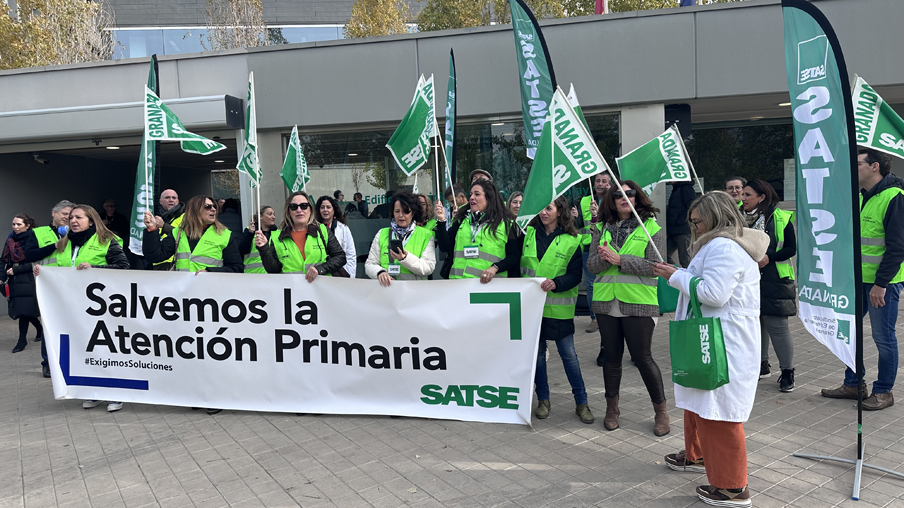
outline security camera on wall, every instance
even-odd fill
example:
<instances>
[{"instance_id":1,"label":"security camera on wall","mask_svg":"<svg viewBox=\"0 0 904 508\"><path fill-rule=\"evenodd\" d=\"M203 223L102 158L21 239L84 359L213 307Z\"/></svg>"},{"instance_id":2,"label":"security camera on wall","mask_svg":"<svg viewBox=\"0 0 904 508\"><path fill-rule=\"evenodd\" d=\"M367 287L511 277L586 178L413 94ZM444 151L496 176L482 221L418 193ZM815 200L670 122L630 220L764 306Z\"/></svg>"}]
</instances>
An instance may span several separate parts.
<instances>
[{"instance_id":1,"label":"security camera on wall","mask_svg":"<svg viewBox=\"0 0 904 508\"><path fill-rule=\"evenodd\" d=\"M37 163L44 164L46 165L50 163L50 161L39 156L41 155L38 154L32 154L34 158L34 159Z\"/></svg>"}]
</instances>

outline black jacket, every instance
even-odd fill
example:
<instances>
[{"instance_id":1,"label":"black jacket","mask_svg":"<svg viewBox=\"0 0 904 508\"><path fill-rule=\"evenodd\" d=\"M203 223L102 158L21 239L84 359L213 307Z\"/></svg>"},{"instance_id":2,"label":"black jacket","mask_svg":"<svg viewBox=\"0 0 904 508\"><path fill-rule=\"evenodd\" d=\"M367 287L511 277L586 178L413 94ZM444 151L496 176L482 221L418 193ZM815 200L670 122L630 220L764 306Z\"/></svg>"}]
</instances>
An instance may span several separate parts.
<instances>
[{"instance_id":1,"label":"black jacket","mask_svg":"<svg viewBox=\"0 0 904 508\"><path fill-rule=\"evenodd\" d=\"M231 208L221 211L217 216L217 220L228 228L232 232L234 236L241 236L244 228L240 212Z\"/></svg>"},{"instance_id":2,"label":"black jacket","mask_svg":"<svg viewBox=\"0 0 904 508\"><path fill-rule=\"evenodd\" d=\"M143 239L143 249L146 260L152 263L161 262L173 256L176 252L175 233L161 239L157 231L145 233ZM237 233L232 233L226 246L223 250L223 267L210 267L205 270L211 272L221 272L244 273L244 265L238 246L240 242L241 232ZM193 250L197 245L199 239L188 239L189 248Z\"/></svg>"},{"instance_id":3,"label":"black jacket","mask_svg":"<svg viewBox=\"0 0 904 508\"><path fill-rule=\"evenodd\" d=\"M875 285L885 288L899 270L904 259L904 195L897 195L889 203L883 223L885 234L886 249L876 274ZM867 191L861 191L863 198L862 202L864 207L868 200L885 189L892 187L904 188L904 181L890 172L875 186Z\"/></svg>"},{"instance_id":4,"label":"black jacket","mask_svg":"<svg viewBox=\"0 0 904 508\"><path fill-rule=\"evenodd\" d=\"M31 263L45 259L55 251L55 243L44 247L40 247L36 236L33 232L25 238L23 246L25 250L25 262ZM58 240L61 236L57 228L50 224L50 228L56 235Z\"/></svg>"},{"instance_id":5,"label":"black jacket","mask_svg":"<svg viewBox=\"0 0 904 508\"><path fill-rule=\"evenodd\" d=\"M666 220L667 236L684 235L691 235L690 227L687 221L687 214L690 205L696 197L696 193L692 182L675 182L667 205Z\"/></svg>"},{"instance_id":6,"label":"black jacket","mask_svg":"<svg viewBox=\"0 0 904 508\"><path fill-rule=\"evenodd\" d=\"M775 225L774 216L771 212L765 226L765 231L769 237L770 241L766 254L769 258L769 263L760 269L761 279L760 283L761 315L778 316L793 316L797 314L797 287L794 280L779 277L776 262L787 261L796 254L796 237L793 225L789 222L786 226L784 232L784 247L776 252L777 242L775 232Z\"/></svg>"},{"instance_id":7,"label":"black jacket","mask_svg":"<svg viewBox=\"0 0 904 508\"><path fill-rule=\"evenodd\" d=\"M2 261L2 273L0 273L0 279L9 285L11 298L8 307L9 315L13 320L22 317L36 317L40 316L36 293L35 279L32 270L32 264L28 262L13 263L7 256ZM28 230L22 233L10 235L12 239L18 243L24 249L29 237L34 238L33 230ZM11 267L14 275L8 276L6 272Z\"/></svg>"},{"instance_id":8,"label":"black jacket","mask_svg":"<svg viewBox=\"0 0 904 508\"><path fill-rule=\"evenodd\" d=\"M328 228L326 245L327 260L316 266L319 275L328 274L350 276L344 269L346 262L346 255L337 238ZM268 243L258 249L261 255L262 263L267 273L282 273L282 264L279 260L276 252L271 243ZM308 238L315 237L320 238L322 233L318 224L313 223L308 226ZM292 242L291 229L279 230L277 241L288 239Z\"/></svg>"},{"instance_id":9,"label":"black jacket","mask_svg":"<svg viewBox=\"0 0 904 508\"><path fill-rule=\"evenodd\" d=\"M448 278L453 261L455 245L454 244L458 229L463 222L455 220L447 231L445 227L445 222L438 222L434 231L437 245L441 252L447 253L447 258L442 269L441 274L442 278ZM507 240L505 248L505 257L502 262L496 263L499 272L507 272L507 278L516 278L520 277L520 262L523 244L523 235L511 236ZM513 222L511 228L519 228ZM504 231L503 227L500 225L499 232Z\"/></svg>"},{"instance_id":10,"label":"black jacket","mask_svg":"<svg viewBox=\"0 0 904 508\"><path fill-rule=\"evenodd\" d=\"M561 292L569 290L579 285L583 275L583 263L582 250L578 248L568 263L565 274L552 279L556 284L556 292ZM557 319L543 317L541 323L540 340L558 340L570 335L574 335L574 319ZM560 228L556 228L551 234L547 234L544 227L539 224L536 233L537 253L538 259L542 260L548 248L557 237L566 233Z\"/></svg>"}]
</instances>

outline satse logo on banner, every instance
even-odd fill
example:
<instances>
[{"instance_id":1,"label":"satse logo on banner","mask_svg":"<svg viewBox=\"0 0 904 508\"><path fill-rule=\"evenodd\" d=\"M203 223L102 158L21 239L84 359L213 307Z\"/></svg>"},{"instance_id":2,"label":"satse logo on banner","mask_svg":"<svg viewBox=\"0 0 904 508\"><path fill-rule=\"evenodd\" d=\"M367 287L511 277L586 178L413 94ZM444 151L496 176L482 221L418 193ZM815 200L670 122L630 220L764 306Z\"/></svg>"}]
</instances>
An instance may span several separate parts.
<instances>
[{"instance_id":1,"label":"satse logo on banner","mask_svg":"<svg viewBox=\"0 0 904 508\"><path fill-rule=\"evenodd\" d=\"M825 35L821 35L812 39L800 42L798 46L798 84L801 85L811 82L822 80L826 78L826 67L828 52L828 42Z\"/></svg>"}]
</instances>

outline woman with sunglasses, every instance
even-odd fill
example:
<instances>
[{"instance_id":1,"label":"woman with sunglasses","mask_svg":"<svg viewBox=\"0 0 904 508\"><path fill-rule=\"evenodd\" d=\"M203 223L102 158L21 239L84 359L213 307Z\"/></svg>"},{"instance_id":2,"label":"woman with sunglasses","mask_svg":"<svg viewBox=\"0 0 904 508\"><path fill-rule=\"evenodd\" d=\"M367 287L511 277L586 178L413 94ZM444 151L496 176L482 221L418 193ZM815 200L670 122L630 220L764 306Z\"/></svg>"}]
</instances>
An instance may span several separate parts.
<instances>
[{"instance_id":1,"label":"woman with sunglasses","mask_svg":"<svg viewBox=\"0 0 904 508\"><path fill-rule=\"evenodd\" d=\"M324 225L317 222L314 218L314 210L308 195L302 191L291 193L285 204L283 218L278 235L271 236L269 240L260 232L256 233L255 243L260 253L264 267L268 273L304 273L307 281L312 283L318 275L330 275L349 276L344 266L346 262L346 255L335 235Z\"/></svg>"},{"instance_id":2,"label":"woman with sunglasses","mask_svg":"<svg viewBox=\"0 0 904 508\"><path fill-rule=\"evenodd\" d=\"M651 353L652 335L658 319L657 278L653 273L652 263L659 260L655 251L664 252L664 234L654 218L658 210L635 182L624 180L621 189L606 192L600 205L595 227L591 228L591 245L587 266L590 273L598 276L594 280L592 309L598 320L602 348L605 352L603 370L607 408L603 426L608 430L619 429L619 391L622 374L622 357L626 345L644 382L654 407L654 435L662 436L671 432L661 372ZM643 228L632 212L632 205L643 222ZM652 236L652 244L644 229Z\"/></svg>"},{"instance_id":3,"label":"woman with sunglasses","mask_svg":"<svg viewBox=\"0 0 904 508\"><path fill-rule=\"evenodd\" d=\"M175 255L175 271L210 272L225 272L242 273L244 269L242 257L239 252L240 235L233 235L229 229L217 220L218 205L212 198L198 195L193 197L186 203L184 215L181 224L173 230L172 234L162 239L159 234L146 234L143 242L145 257L151 263L162 261ZM148 233L157 231L157 223L151 213L146 211L144 222Z\"/></svg>"}]
</instances>

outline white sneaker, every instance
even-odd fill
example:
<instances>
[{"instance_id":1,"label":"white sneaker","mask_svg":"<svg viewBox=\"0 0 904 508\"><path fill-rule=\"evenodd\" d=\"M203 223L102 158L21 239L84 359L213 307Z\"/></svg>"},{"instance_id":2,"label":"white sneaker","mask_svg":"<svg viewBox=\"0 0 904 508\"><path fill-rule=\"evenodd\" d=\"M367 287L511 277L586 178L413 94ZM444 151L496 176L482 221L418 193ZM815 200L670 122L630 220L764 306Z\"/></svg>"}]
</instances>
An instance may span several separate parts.
<instances>
[{"instance_id":1,"label":"white sneaker","mask_svg":"<svg viewBox=\"0 0 904 508\"><path fill-rule=\"evenodd\" d=\"M107 406L107 411L109 412L113 412L121 410L123 406L123 402L109 402Z\"/></svg>"},{"instance_id":2,"label":"white sneaker","mask_svg":"<svg viewBox=\"0 0 904 508\"><path fill-rule=\"evenodd\" d=\"M84 400L82 406L83 408L88 409L94 408L102 403L102 401L98 400Z\"/></svg>"}]
</instances>

